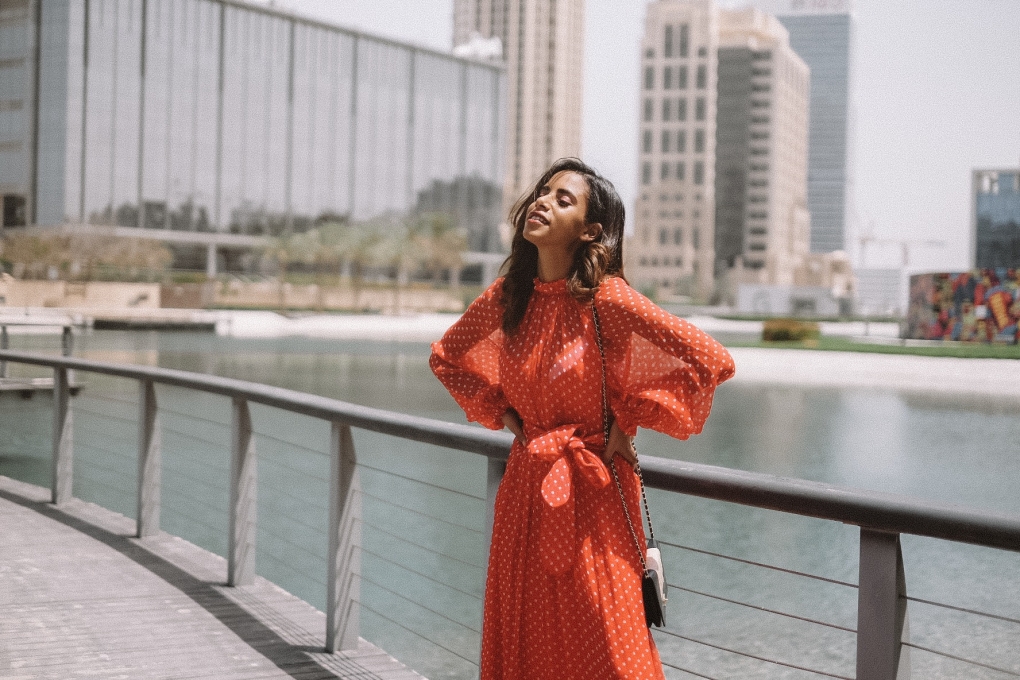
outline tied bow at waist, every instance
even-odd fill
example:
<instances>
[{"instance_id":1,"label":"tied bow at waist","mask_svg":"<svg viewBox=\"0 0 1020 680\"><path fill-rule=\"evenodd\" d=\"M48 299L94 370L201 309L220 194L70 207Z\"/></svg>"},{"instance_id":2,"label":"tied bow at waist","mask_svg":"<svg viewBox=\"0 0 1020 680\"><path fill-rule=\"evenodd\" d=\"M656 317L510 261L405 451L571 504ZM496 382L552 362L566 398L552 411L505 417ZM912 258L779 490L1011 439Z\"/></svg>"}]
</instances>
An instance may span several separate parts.
<instances>
[{"instance_id":1,"label":"tied bow at waist","mask_svg":"<svg viewBox=\"0 0 1020 680\"><path fill-rule=\"evenodd\" d=\"M526 449L529 456L539 460L554 463L541 483L540 496L538 548L543 565L547 572L556 575L562 574L573 567L576 555L575 536L576 527L574 486L577 474L596 489L606 488L610 481L610 473L603 460L588 447L601 447L604 441L601 433L584 437L577 436L581 425L564 425L529 440Z\"/></svg>"}]
</instances>

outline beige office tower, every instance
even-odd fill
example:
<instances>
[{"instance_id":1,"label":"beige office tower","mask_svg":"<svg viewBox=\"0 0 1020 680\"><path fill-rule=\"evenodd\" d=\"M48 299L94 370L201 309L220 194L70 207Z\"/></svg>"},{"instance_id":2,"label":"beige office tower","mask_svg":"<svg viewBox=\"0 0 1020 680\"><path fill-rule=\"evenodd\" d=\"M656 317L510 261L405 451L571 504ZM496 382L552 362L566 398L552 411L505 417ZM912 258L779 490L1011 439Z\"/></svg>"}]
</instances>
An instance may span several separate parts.
<instances>
[{"instance_id":1,"label":"beige office tower","mask_svg":"<svg viewBox=\"0 0 1020 680\"><path fill-rule=\"evenodd\" d=\"M790 48L788 32L777 18L749 8L719 12L718 65L719 75L716 120L716 214L715 235L716 273L727 281L730 300L740 282L789 286L806 283L802 270L809 266L810 216L807 205L808 119L810 71L804 61Z\"/></svg>"},{"instance_id":2,"label":"beige office tower","mask_svg":"<svg viewBox=\"0 0 1020 680\"><path fill-rule=\"evenodd\" d=\"M649 4L642 50L642 72L639 182L633 234L627 245L627 274L634 284L665 299L678 295L700 301L731 301L739 283L793 284L809 250L810 220L806 205L809 70L790 48L787 31L775 18L752 9L731 11L716 8L712 0L660 0Z\"/></svg>"},{"instance_id":3,"label":"beige office tower","mask_svg":"<svg viewBox=\"0 0 1020 680\"><path fill-rule=\"evenodd\" d=\"M528 190L552 161L564 156L580 156L584 33L584 0L454 0L454 47L469 45L473 39L498 37L502 43L507 72L507 115L504 184L504 203L507 209L524 191Z\"/></svg>"},{"instance_id":4,"label":"beige office tower","mask_svg":"<svg viewBox=\"0 0 1020 680\"><path fill-rule=\"evenodd\" d=\"M626 271L632 285L663 300L682 295L697 300L708 300L713 290L715 189L715 147L718 11L710 0L661 0L648 4L642 43L639 148L639 187L634 218L634 230L626 245Z\"/></svg>"}]
</instances>

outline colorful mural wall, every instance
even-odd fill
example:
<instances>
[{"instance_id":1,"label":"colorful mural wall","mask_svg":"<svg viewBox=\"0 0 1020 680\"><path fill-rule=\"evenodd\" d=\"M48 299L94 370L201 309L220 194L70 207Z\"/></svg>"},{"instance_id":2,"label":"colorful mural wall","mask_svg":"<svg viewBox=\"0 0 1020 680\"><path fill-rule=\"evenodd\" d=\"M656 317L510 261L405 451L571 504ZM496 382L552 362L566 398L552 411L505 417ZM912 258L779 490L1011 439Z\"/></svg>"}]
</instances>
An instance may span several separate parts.
<instances>
[{"instance_id":1,"label":"colorful mural wall","mask_svg":"<svg viewBox=\"0 0 1020 680\"><path fill-rule=\"evenodd\" d=\"M910 276L910 298L907 322L907 338L1017 344L1019 335L1018 324L1020 317L1020 270L1000 268L996 269L980 269L959 273L935 273Z\"/></svg>"}]
</instances>

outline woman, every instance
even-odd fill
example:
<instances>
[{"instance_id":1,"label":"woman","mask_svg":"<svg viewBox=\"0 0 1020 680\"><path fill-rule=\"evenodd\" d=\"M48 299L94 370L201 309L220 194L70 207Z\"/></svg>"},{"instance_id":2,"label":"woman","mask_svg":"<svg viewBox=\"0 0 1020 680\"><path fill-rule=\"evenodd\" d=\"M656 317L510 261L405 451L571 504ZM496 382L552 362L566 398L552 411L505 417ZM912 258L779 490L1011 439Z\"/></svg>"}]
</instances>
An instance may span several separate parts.
<instances>
[{"instance_id":1,"label":"woman","mask_svg":"<svg viewBox=\"0 0 1020 680\"><path fill-rule=\"evenodd\" d=\"M516 437L497 496L485 596L481 665L481 680L663 678L659 657L643 616L640 555L627 525L621 498L606 465L616 465L634 527L641 527L639 481L632 467L637 458L631 441L639 425L683 439L702 430L716 385L734 374L732 359L723 347L691 325L667 313L628 286L623 277L624 207L612 184L576 158L554 162L530 193L519 200L511 215L515 230L505 276L491 285L432 348L431 368L472 420L492 429L508 428ZM607 387L612 423L607 444L603 433L602 368L592 310L597 307L607 365Z\"/></svg>"}]
</instances>

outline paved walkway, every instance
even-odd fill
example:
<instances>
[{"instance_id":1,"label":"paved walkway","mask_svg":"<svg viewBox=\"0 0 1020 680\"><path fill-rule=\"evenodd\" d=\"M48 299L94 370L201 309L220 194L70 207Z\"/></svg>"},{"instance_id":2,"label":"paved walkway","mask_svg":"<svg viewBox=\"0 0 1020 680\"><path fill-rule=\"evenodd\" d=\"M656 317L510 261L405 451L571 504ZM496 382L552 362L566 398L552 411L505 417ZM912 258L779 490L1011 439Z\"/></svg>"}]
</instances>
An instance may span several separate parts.
<instances>
[{"instance_id":1,"label":"paved walkway","mask_svg":"<svg viewBox=\"0 0 1020 680\"><path fill-rule=\"evenodd\" d=\"M135 680L141 678L214 678L218 680L286 678L313 680L332 678L406 680L421 678L363 639L357 652L330 655L323 652L325 617L311 606L259 577L252 586L230 588L222 585L226 579L226 561L183 540L165 534L145 539L133 539L134 521L78 499L58 508L47 503L49 491L0 476L0 677L9 680L88 678Z\"/></svg>"}]
</instances>

